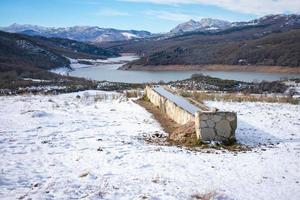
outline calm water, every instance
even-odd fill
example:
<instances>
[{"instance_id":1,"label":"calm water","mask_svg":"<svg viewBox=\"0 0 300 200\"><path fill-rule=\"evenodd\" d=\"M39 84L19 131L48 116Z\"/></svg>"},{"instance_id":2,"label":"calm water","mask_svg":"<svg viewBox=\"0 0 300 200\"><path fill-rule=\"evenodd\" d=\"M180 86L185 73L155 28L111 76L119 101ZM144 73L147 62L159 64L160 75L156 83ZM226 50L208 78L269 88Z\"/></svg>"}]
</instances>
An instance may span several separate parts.
<instances>
[{"instance_id":1,"label":"calm water","mask_svg":"<svg viewBox=\"0 0 300 200\"><path fill-rule=\"evenodd\" d=\"M104 80L116 82L139 83L165 81L165 82L190 78L192 74L200 73L214 77L225 79L230 79L244 81L256 81L269 80L267 81L279 80L282 78L300 78L300 74L271 73L251 72L234 72L212 71L184 71L186 72L178 71L151 72L147 71L128 71L116 70L123 65L121 64L102 64L92 65L73 64L72 66L75 70L69 73L72 76L82 77L95 80ZM135 58L128 56L127 57L115 58L110 61L128 60L132 60Z\"/></svg>"}]
</instances>

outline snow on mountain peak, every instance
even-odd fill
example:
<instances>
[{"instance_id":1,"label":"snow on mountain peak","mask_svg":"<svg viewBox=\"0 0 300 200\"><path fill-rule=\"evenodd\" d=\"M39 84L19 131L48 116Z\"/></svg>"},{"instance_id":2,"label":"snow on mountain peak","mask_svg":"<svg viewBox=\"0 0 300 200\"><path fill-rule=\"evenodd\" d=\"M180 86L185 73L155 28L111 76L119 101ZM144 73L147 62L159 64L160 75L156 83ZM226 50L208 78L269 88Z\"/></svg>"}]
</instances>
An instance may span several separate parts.
<instances>
[{"instance_id":1,"label":"snow on mountain peak","mask_svg":"<svg viewBox=\"0 0 300 200\"><path fill-rule=\"evenodd\" d=\"M216 30L220 29L221 30L230 27L230 22L223 20L214 19L210 18L204 18L199 21L190 20L190 21L180 24L178 26L171 30L171 33L176 33L194 31L198 30L202 31L209 30Z\"/></svg>"},{"instance_id":2,"label":"snow on mountain peak","mask_svg":"<svg viewBox=\"0 0 300 200\"><path fill-rule=\"evenodd\" d=\"M46 37L53 37L73 39L73 40L82 41L99 42L114 41L129 40L135 38L143 38L153 36L150 32L145 31L129 30L120 30L108 28L101 28L97 26L77 26L57 28L51 28L32 25L27 25L13 24L9 26L1 28L1 30L8 32L20 33L30 35L38 35Z\"/></svg>"},{"instance_id":3,"label":"snow on mountain peak","mask_svg":"<svg viewBox=\"0 0 300 200\"><path fill-rule=\"evenodd\" d=\"M129 40L130 39L136 38L140 38L141 37L134 34L127 32L122 32L124 33L120 33Z\"/></svg>"}]
</instances>

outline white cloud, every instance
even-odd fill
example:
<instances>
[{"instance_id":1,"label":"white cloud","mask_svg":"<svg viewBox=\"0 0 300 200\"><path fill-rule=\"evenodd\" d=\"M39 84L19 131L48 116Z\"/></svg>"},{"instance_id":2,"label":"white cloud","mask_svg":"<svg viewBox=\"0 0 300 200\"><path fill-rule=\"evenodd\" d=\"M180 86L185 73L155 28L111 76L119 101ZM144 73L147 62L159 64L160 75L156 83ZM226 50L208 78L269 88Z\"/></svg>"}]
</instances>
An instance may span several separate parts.
<instances>
[{"instance_id":1,"label":"white cloud","mask_svg":"<svg viewBox=\"0 0 300 200\"><path fill-rule=\"evenodd\" d=\"M103 9L95 13L95 15L100 16L108 16L112 17L117 16L130 16L130 14L129 13L116 10L110 8L106 8L104 9Z\"/></svg>"},{"instance_id":2,"label":"white cloud","mask_svg":"<svg viewBox=\"0 0 300 200\"><path fill-rule=\"evenodd\" d=\"M294 13L300 13L300 0L119 0L122 1L144 3L164 4L169 5L192 4L212 5L227 9L228 10L244 13L259 15L272 14L287 13L285 12Z\"/></svg>"},{"instance_id":3,"label":"white cloud","mask_svg":"<svg viewBox=\"0 0 300 200\"><path fill-rule=\"evenodd\" d=\"M143 14L160 19L162 19L172 21L179 22L183 22L187 21L191 19L201 19L201 17L197 16L195 16L183 13L173 12L164 11L158 10L147 10L143 12Z\"/></svg>"}]
</instances>

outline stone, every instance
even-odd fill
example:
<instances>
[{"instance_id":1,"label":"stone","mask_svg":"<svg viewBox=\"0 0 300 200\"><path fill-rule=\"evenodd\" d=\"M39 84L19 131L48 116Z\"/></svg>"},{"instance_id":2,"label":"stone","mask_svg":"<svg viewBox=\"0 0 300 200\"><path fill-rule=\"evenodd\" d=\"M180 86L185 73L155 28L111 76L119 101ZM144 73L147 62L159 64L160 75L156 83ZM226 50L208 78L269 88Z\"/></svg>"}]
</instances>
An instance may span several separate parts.
<instances>
[{"instance_id":1,"label":"stone","mask_svg":"<svg viewBox=\"0 0 300 200\"><path fill-rule=\"evenodd\" d=\"M215 140L218 141L223 142L229 140L223 137L221 137L217 135L216 134Z\"/></svg>"},{"instance_id":2,"label":"stone","mask_svg":"<svg viewBox=\"0 0 300 200\"><path fill-rule=\"evenodd\" d=\"M200 119L203 120L208 120L208 115L204 114L201 114Z\"/></svg>"},{"instance_id":3,"label":"stone","mask_svg":"<svg viewBox=\"0 0 300 200\"><path fill-rule=\"evenodd\" d=\"M80 178L85 177L90 174L88 173L90 172L82 172L79 176Z\"/></svg>"},{"instance_id":4,"label":"stone","mask_svg":"<svg viewBox=\"0 0 300 200\"><path fill-rule=\"evenodd\" d=\"M209 126L207 124L206 121L201 120L200 123L200 128L204 128Z\"/></svg>"},{"instance_id":5,"label":"stone","mask_svg":"<svg viewBox=\"0 0 300 200\"><path fill-rule=\"evenodd\" d=\"M235 131L237 127L237 120L235 117L235 120L231 121L230 122L231 130L232 128L233 132ZM234 134L235 133L233 133L233 134Z\"/></svg>"},{"instance_id":6,"label":"stone","mask_svg":"<svg viewBox=\"0 0 300 200\"><path fill-rule=\"evenodd\" d=\"M207 124L209 128L214 128L215 126L215 122L211 120L209 120L208 119Z\"/></svg>"},{"instance_id":7,"label":"stone","mask_svg":"<svg viewBox=\"0 0 300 200\"><path fill-rule=\"evenodd\" d=\"M236 119L236 114L234 113L229 113L231 114L227 115L226 119L230 121L235 121Z\"/></svg>"},{"instance_id":8,"label":"stone","mask_svg":"<svg viewBox=\"0 0 300 200\"><path fill-rule=\"evenodd\" d=\"M216 125L216 129L217 135L225 138L230 138L232 134L232 132L231 127L229 121L225 120L223 120L219 121Z\"/></svg>"},{"instance_id":9,"label":"stone","mask_svg":"<svg viewBox=\"0 0 300 200\"><path fill-rule=\"evenodd\" d=\"M218 122L223 118L221 116L217 115L213 115L212 119L214 122Z\"/></svg>"},{"instance_id":10,"label":"stone","mask_svg":"<svg viewBox=\"0 0 300 200\"><path fill-rule=\"evenodd\" d=\"M209 141L214 140L216 135L214 129L210 128L203 128L199 130L201 131L200 132L202 141Z\"/></svg>"}]
</instances>

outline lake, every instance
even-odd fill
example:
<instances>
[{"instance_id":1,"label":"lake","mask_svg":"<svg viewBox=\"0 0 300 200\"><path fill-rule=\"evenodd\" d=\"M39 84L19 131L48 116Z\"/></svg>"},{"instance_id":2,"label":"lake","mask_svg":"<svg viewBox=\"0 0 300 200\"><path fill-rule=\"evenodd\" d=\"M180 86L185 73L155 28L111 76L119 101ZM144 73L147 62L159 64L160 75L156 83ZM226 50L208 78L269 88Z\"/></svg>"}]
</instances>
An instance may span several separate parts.
<instances>
[{"instance_id":1,"label":"lake","mask_svg":"<svg viewBox=\"0 0 300 200\"><path fill-rule=\"evenodd\" d=\"M188 78L190 78L192 74L199 73L206 75L223 79L228 79L251 82L252 81L260 81L265 80L270 81L279 80L283 78L300 78L300 74L274 73L250 72L240 72L218 71L130 71L116 70L120 67L126 62L136 59L138 58L134 56L124 56L117 58L113 58L106 60L98 60L92 65L87 65L76 63L71 64L71 67L75 70L67 72L72 76L81 77L96 80L105 80L115 82L137 83L154 82L162 81L166 82L170 81L181 80ZM58 73L59 73L59 70L54 70ZM123 64L119 63L122 62Z\"/></svg>"}]
</instances>

